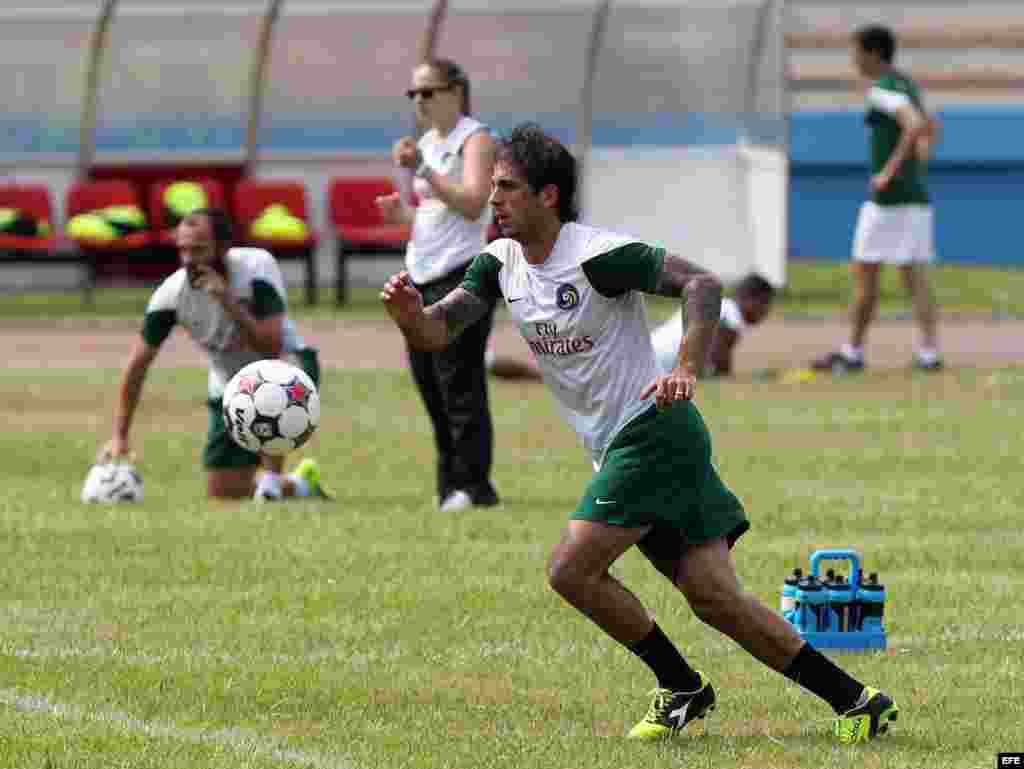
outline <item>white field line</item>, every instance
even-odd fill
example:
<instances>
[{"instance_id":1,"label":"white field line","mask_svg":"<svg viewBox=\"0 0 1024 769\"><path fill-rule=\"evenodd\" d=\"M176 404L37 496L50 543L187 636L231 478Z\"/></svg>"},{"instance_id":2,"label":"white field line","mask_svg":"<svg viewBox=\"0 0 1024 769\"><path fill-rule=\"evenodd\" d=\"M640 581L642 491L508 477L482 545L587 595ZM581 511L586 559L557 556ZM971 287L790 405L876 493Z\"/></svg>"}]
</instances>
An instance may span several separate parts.
<instances>
[{"instance_id":1,"label":"white field line","mask_svg":"<svg viewBox=\"0 0 1024 769\"><path fill-rule=\"evenodd\" d=\"M106 709L88 710L78 706L52 701L42 696L9 690L0 690L0 704L4 704L26 713L40 713L74 721L110 724L127 731L153 738L169 738L193 743L198 745L225 748L244 754L258 754L279 761L299 764L316 769L355 769L353 765L341 759L328 757L321 754L289 748L280 742L241 728L229 728L214 730L180 727L170 723L143 720L123 712Z\"/></svg>"}]
</instances>

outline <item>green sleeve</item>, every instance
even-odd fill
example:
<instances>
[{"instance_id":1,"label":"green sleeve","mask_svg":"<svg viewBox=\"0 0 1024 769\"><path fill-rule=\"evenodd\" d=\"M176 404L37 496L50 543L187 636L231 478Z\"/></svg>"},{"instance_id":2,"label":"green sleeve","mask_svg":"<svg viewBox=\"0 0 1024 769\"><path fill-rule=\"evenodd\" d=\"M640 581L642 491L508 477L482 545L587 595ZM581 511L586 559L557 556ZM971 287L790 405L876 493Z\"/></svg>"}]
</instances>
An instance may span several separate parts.
<instances>
[{"instance_id":1,"label":"green sleeve","mask_svg":"<svg viewBox=\"0 0 1024 769\"><path fill-rule=\"evenodd\" d=\"M286 308L284 299L270 283L262 280L253 280L252 285L252 292L253 296L250 311L254 319L262 319L284 313Z\"/></svg>"},{"instance_id":2,"label":"green sleeve","mask_svg":"<svg viewBox=\"0 0 1024 769\"><path fill-rule=\"evenodd\" d=\"M649 293L655 293L663 267L666 253L665 249L638 242L633 242L610 250L593 257L582 264L583 271L591 285L602 295L609 298L619 296L633 290Z\"/></svg>"},{"instance_id":3,"label":"green sleeve","mask_svg":"<svg viewBox=\"0 0 1024 769\"><path fill-rule=\"evenodd\" d=\"M141 334L145 342L152 347L159 347L171 333L176 322L176 312L172 310L154 310L146 313Z\"/></svg>"},{"instance_id":4,"label":"green sleeve","mask_svg":"<svg viewBox=\"0 0 1024 769\"><path fill-rule=\"evenodd\" d=\"M483 252L474 259L463 279L461 287L479 298L489 302L497 301L502 295L499 279L499 274L502 264L496 257L487 252Z\"/></svg>"}]
</instances>

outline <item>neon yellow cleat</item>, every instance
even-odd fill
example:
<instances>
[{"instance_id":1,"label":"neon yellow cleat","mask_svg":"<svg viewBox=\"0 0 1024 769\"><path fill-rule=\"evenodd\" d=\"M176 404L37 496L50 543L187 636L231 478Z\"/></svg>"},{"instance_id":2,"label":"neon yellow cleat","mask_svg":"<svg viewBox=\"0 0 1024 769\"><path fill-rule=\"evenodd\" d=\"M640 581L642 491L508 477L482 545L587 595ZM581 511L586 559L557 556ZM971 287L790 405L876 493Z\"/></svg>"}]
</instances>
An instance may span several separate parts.
<instances>
[{"instance_id":1,"label":"neon yellow cleat","mask_svg":"<svg viewBox=\"0 0 1024 769\"><path fill-rule=\"evenodd\" d=\"M840 744L853 744L870 740L887 732L890 722L898 719L899 709L895 702L883 692L866 686L858 705L834 720L833 731Z\"/></svg>"},{"instance_id":2,"label":"neon yellow cleat","mask_svg":"<svg viewBox=\"0 0 1024 769\"><path fill-rule=\"evenodd\" d=\"M312 497L318 497L329 500L333 499L333 495L322 485L321 472L318 462L311 458L305 458L293 469L293 474L306 481L309 485Z\"/></svg>"},{"instance_id":3,"label":"neon yellow cleat","mask_svg":"<svg viewBox=\"0 0 1024 769\"><path fill-rule=\"evenodd\" d=\"M629 731L628 738L634 739L653 740L671 737L678 733L691 721L704 718L715 709L716 696L713 688L703 674L698 671L701 681L701 687L694 692L674 692L668 689L658 688L652 691L653 699L646 716Z\"/></svg>"}]
</instances>

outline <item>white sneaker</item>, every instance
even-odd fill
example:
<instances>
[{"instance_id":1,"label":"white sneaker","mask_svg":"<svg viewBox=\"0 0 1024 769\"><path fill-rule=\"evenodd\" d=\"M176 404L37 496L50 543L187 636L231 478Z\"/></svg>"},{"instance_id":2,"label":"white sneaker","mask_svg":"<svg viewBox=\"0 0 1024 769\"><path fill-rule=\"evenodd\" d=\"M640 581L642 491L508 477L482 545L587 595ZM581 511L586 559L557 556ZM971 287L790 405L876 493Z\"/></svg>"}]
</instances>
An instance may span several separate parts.
<instances>
[{"instance_id":1,"label":"white sneaker","mask_svg":"<svg viewBox=\"0 0 1024 769\"><path fill-rule=\"evenodd\" d=\"M455 490L443 499L439 506L439 512L446 513L460 512L472 506L472 500L469 494L463 490Z\"/></svg>"},{"instance_id":2,"label":"white sneaker","mask_svg":"<svg viewBox=\"0 0 1024 769\"><path fill-rule=\"evenodd\" d=\"M258 502L280 501L283 496L282 484L280 475L269 473L264 471L259 478L254 492L253 499Z\"/></svg>"}]
</instances>

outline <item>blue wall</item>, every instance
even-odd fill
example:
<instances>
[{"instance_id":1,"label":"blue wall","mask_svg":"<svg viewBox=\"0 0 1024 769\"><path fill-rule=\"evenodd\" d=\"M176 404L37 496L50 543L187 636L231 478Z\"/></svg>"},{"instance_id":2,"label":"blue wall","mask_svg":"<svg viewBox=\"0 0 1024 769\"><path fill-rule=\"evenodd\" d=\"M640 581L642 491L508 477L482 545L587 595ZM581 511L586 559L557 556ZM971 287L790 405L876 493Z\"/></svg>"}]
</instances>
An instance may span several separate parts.
<instances>
[{"instance_id":1,"label":"blue wall","mask_svg":"<svg viewBox=\"0 0 1024 769\"><path fill-rule=\"evenodd\" d=\"M929 166L928 184L936 214L936 247L940 260L1024 266L1024 248L1019 227L1014 226L1018 217L1024 218L1024 109L952 109L938 113L943 125L942 139ZM857 211L867 194L868 177L866 129L861 111L803 112L793 114L791 141L791 179L789 197L789 248L792 257L824 257L845 259L849 255Z\"/></svg>"}]
</instances>

